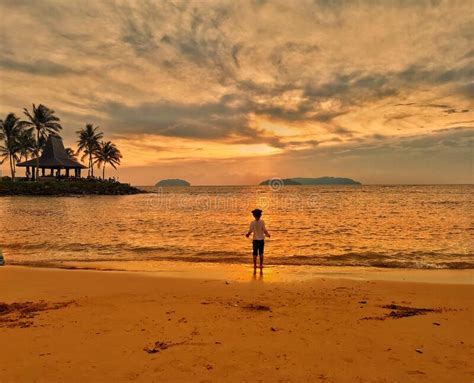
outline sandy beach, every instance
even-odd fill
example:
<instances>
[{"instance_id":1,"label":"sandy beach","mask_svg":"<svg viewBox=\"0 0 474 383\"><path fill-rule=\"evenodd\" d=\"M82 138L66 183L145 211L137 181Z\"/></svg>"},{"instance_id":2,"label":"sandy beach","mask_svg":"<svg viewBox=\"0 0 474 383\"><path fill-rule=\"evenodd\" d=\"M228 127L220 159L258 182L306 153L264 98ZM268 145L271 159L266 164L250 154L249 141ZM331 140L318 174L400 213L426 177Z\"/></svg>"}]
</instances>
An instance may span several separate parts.
<instances>
[{"instance_id":1,"label":"sandy beach","mask_svg":"<svg viewBox=\"0 0 474 383\"><path fill-rule=\"evenodd\" d=\"M65 270L7 266L0 269L0 359L1 382L79 382L141 381L146 382L179 381L212 382L232 381L293 382L471 382L474 377L473 285L326 278L320 275L311 279L281 282L263 279L259 275L246 281L229 279L172 277L154 273Z\"/></svg>"}]
</instances>

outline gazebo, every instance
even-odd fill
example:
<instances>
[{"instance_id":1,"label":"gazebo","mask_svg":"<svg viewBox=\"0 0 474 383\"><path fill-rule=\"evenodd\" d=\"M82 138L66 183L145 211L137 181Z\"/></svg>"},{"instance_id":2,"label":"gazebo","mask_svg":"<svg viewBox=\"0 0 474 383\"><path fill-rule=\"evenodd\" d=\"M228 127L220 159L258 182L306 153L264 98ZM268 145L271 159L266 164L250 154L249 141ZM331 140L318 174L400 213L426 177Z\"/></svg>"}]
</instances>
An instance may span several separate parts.
<instances>
[{"instance_id":1,"label":"gazebo","mask_svg":"<svg viewBox=\"0 0 474 383\"><path fill-rule=\"evenodd\" d=\"M65 170L63 175L66 177L70 177L70 171L74 169L74 177L81 177L81 170L87 167L70 157L65 150L62 140L59 136L49 135L44 149L42 154L39 158L38 163L36 158L17 164L20 167L26 167L26 174L28 179L31 173L31 179L34 180L36 176L36 167L38 166L41 171L41 176L61 177L61 170ZM50 169L50 174L46 175L45 170Z\"/></svg>"}]
</instances>

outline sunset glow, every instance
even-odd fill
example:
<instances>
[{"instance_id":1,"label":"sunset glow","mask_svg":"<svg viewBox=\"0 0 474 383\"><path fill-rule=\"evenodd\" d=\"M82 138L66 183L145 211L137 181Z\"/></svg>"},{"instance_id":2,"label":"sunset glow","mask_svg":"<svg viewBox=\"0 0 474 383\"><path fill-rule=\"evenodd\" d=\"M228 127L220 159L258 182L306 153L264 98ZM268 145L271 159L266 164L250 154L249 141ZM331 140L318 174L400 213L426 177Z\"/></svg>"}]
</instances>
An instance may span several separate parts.
<instances>
[{"instance_id":1,"label":"sunset glow","mask_svg":"<svg viewBox=\"0 0 474 383\"><path fill-rule=\"evenodd\" d=\"M3 15L0 52L0 112L4 116L11 111L21 116L23 107L42 103L53 109L61 119L66 147L75 145L75 132L87 123L98 125L120 148L123 154L122 166L114 175L133 184L153 184L162 177L181 177L195 184L249 184L274 176L287 177L348 176L366 183L472 183L472 135L474 124L473 99L474 20L472 2L424 1L365 2L325 1L283 1L134 2L93 1L84 6L79 1L1 1L0 11ZM2 168L5 175L9 170L5 163Z\"/></svg>"}]
</instances>

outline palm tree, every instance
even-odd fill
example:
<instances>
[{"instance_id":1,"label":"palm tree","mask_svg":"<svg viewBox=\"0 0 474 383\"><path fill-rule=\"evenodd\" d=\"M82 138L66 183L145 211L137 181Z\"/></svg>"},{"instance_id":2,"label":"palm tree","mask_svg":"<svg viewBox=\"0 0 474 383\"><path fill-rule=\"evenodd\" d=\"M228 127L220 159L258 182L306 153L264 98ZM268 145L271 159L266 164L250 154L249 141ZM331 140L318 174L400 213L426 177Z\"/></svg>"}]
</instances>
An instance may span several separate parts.
<instances>
[{"instance_id":1,"label":"palm tree","mask_svg":"<svg viewBox=\"0 0 474 383\"><path fill-rule=\"evenodd\" d=\"M4 120L0 120L0 139L4 142L0 147L0 164L3 164L8 157L10 168L12 181L15 181L16 167L16 161L18 160L19 144L18 140L22 129L21 123L18 117L16 117L14 113L9 113Z\"/></svg>"},{"instance_id":2,"label":"palm tree","mask_svg":"<svg viewBox=\"0 0 474 383\"><path fill-rule=\"evenodd\" d=\"M72 148L68 147L65 149L66 153L70 159L76 160L76 153Z\"/></svg>"},{"instance_id":3,"label":"palm tree","mask_svg":"<svg viewBox=\"0 0 474 383\"><path fill-rule=\"evenodd\" d=\"M26 162L30 156L28 155L35 153L37 147L35 139L33 135L33 129L22 129L18 137L19 162L22 161L23 157Z\"/></svg>"},{"instance_id":4,"label":"palm tree","mask_svg":"<svg viewBox=\"0 0 474 383\"><path fill-rule=\"evenodd\" d=\"M95 154L95 163L97 163L99 168L102 166L103 173L102 177L105 181L105 168L106 164L110 164L115 170L120 163L122 156L119 150L116 145L109 141L105 142L101 141L97 150Z\"/></svg>"},{"instance_id":5,"label":"palm tree","mask_svg":"<svg viewBox=\"0 0 474 383\"><path fill-rule=\"evenodd\" d=\"M99 140L103 138L103 133L98 131L99 127L94 127L93 124L86 124L86 126L80 130L76 132L79 136L79 140L77 141L78 147L78 155L82 150L84 153L80 160L82 161L87 157L89 158L88 169L88 176L94 177L94 163L93 158L96 152L99 147Z\"/></svg>"},{"instance_id":6,"label":"palm tree","mask_svg":"<svg viewBox=\"0 0 474 383\"><path fill-rule=\"evenodd\" d=\"M54 134L58 135L58 133L62 128L59 117L55 116L54 111L41 104L37 107L33 104L31 113L24 107L24 114L27 116L28 120L23 122L23 126L28 126L36 129L36 174L35 179L38 179L39 173L39 157L42 144L46 139L49 134Z\"/></svg>"}]
</instances>

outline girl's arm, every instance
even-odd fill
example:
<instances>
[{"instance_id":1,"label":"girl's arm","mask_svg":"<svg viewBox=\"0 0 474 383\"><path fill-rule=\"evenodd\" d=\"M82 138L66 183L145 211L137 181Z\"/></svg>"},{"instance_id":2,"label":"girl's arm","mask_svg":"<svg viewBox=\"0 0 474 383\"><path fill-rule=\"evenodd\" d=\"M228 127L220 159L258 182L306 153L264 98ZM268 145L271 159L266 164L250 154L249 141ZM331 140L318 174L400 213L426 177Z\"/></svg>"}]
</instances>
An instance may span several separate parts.
<instances>
[{"instance_id":1,"label":"girl's arm","mask_svg":"<svg viewBox=\"0 0 474 383\"><path fill-rule=\"evenodd\" d=\"M244 235L248 238L253 231L254 230L253 227L252 222L249 227L249 230L247 234Z\"/></svg>"},{"instance_id":2,"label":"girl's arm","mask_svg":"<svg viewBox=\"0 0 474 383\"><path fill-rule=\"evenodd\" d=\"M263 228L264 234L269 238L271 237L269 233L266 228L265 224L264 223Z\"/></svg>"}]
</instances>

